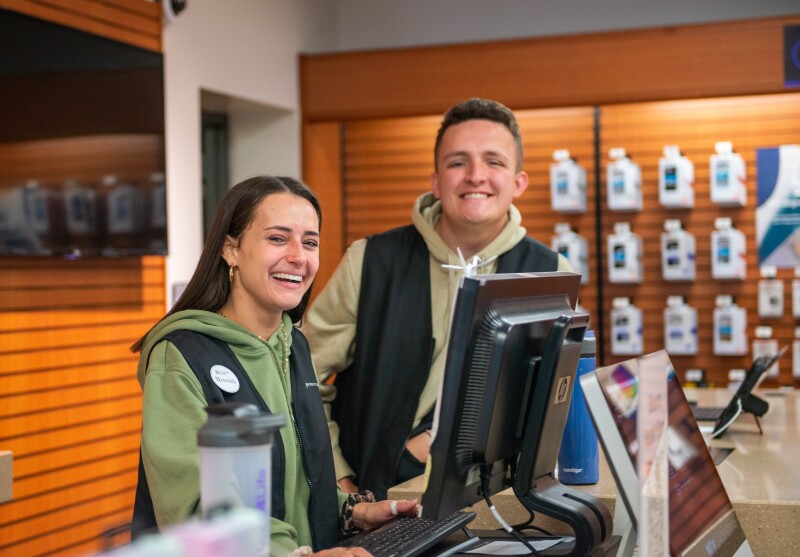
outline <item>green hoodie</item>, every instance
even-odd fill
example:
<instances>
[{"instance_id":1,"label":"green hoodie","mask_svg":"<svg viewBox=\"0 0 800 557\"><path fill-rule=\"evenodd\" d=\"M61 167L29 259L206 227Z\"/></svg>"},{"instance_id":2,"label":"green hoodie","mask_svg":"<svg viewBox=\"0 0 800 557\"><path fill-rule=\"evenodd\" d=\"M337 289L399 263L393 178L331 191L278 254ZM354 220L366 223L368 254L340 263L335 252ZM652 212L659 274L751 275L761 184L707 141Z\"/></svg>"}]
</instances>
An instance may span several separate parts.
<instances>
[{"instance_id":1,"label":"green hoodie","mask_svg":"<svg viewBox=\"0 0 800 557\"><path fill-rule=\"evenodd\" d=\"M137 377L143 390L142 456L157 520L160 527L178 523L199 512L199 460L196 434L206 421L206 400L198 379L176 347L170 341L160 342L163 336L175 330L192 330L220 339L228 344L271 411L288 416L292 397L290 381L275 362L284 362L283 348L278 331L265 341L242 326L215 313L196 310L185 310L170 316L159 323L148 335L140 356ZM312 545L307 510L310 492L300 456L298 442L292 427L285 427L280 430L285 451L286 474L284 488L286 507L285 521L271 519L271 540L274 553L286 552L301 545ZM291 319L284 313L282 325L285 329L291 346ZM347 498L340 492L340 504Z\"/></svg>"}]
</instances>

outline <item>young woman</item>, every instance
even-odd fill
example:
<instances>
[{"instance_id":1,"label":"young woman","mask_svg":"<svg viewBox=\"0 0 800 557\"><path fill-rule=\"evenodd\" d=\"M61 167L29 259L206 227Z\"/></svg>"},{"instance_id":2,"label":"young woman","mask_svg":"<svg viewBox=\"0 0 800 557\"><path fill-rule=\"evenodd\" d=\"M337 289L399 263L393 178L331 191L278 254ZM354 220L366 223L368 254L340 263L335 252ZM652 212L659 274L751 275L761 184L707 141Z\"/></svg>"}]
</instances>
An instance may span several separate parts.
<instances>
[{"instance_id":1,"label":"young woman","mask_svg":"<svg viewBox=\"0 0 800 557\"><path fill-rule=\"evenodd\" d=\"M211 338L226 344L252 384L264 409L287 416L287 426L281 429L273 448L273 481L271 535L272 553L304 553L303 545L318 551L335 545L341 527L375 528L398 514L414 515L417 501L370 502L362 496L349 497L337 489L326 421L305 336L292 325L302 317L318 267L321 214L316 196L305 184L288 177L258 176L236 185L223 197L195 273L174 308L131 348L141 353L137 375L143 390L143 421L140 474L133 525L134 533L156 524L160 527L181 522L200 511L199 466L197 432L207 420L208 388L222 396L205 370L192 368L177 345L176 333L201 333L194 338ZM326 553L339 554L342 550L338 548Z\"/></svg>"}]
</instances>

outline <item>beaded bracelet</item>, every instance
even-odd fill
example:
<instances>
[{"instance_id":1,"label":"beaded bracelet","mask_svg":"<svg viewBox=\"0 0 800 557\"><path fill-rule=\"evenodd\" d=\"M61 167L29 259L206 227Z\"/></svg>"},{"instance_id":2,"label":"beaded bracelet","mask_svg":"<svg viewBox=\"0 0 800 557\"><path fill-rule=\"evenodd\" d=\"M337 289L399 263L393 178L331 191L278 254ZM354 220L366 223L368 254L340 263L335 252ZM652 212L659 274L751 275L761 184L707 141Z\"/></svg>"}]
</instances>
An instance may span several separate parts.
<instances>
[{"instance_id":1,"label":"beaded bracelet","mask_svg":"<svg viewBox=\"0 0 800 557\"><path fill-rule=\"evenodd\" d=\"M342 521L342 533L349 536L359 530L353 519L353 511L356 504L363 503L372 503L376 502L374 494L368 490L364 490L357 493L350 494L343 505L341 517Z\"/></svg>"}]
</instances>

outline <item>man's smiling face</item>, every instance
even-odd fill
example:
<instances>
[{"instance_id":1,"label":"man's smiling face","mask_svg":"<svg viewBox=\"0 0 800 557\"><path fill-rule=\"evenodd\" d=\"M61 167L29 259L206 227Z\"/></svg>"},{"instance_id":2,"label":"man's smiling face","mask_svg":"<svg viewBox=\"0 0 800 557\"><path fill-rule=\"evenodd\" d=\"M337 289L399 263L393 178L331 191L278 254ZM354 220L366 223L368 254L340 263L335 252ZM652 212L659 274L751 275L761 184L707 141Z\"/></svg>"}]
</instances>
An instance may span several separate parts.
<instances>
[{"instance_id":1,"label":"man's smiling face","mask_svg":"<svg viewBox=\"0 0 800 557\"><path fill-rule=\"evenodd\" d=\"M453 125L444 132L438 152L437 171L432 177L432 190L435 197L441 201L442 207L441 225L454 232L476 226L486 227L498 234L506 224L510 204L525 191L528 183L526 174L518 171L517 149L513 136L504 125L489 120L475 119Z\"/></svg>"}]
</instances>

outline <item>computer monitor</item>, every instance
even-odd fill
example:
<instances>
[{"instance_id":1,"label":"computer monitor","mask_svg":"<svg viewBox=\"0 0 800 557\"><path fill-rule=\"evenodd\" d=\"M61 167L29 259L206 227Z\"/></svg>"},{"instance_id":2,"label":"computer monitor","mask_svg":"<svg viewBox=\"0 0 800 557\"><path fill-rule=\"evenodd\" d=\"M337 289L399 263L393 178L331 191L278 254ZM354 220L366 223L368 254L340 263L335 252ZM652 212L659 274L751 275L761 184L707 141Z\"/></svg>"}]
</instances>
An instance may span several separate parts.
<instances>
[{"instance_id":1,"label":"computer monitor","mask_svg":"<svg viewBox=\"0 0 800 557\"><path fill-rule=\"evenodd\" d=\"M643 520L642 489L637 469L639 449L640 378L643 368L663 373L666 391L666 420L664 429L668 470L665 492L658 495L659 500L666 498L669 554L673 556L711 557L752 556L752 552L734 512L729 498L666 352L662 351L597 369L595 373L581 376L580 382L605 454L634 531L639 531ZM633 537L623 540L621 555L633 555ZM661 439L651 436L656 444Z\"/></svg>"},{"instance_id":2,"label":"computer monitor","mask_svg":"<svg viewBox=\"0 0 800 557\"><path fill-rule=\"evenodd\" d=\"M585 554L611 537L611 513L596 499L562 485L553 476L570 403L583 336L589 324L589 315L575 310L580 280L578 273L543 273L488 275L464 278L456 298L442 389L435 413L428 482L422 498L422 515L438 519L513 485L515 495L530 510L552 516L567 523L576 534L575 554Z\"/></svg>"}]
</instances>

